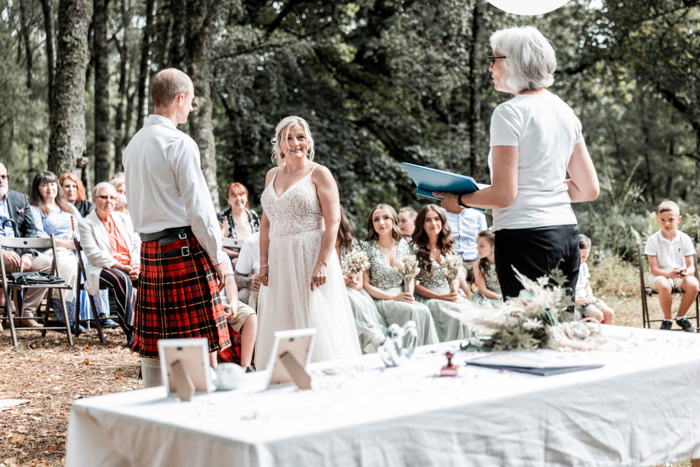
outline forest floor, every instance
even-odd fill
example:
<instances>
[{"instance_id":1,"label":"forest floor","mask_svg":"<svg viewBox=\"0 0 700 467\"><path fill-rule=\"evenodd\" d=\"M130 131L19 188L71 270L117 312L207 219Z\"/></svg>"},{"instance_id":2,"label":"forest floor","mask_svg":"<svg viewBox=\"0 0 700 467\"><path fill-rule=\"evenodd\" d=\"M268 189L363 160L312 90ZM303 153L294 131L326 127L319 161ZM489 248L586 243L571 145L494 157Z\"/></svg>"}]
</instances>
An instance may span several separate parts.
<instances>
[{"instance_id":1,"label":"forest floor","mask_svg":"<svg viewBox=\"0 0 700 467\"><path fill-rule=\"evenodd\" d=\"M141 382L137 380L139 369L139 358L125 347L125 338L119 329L106 330L107 345L100 344L96 331L81 335L71 349L68 345L64 334L50 333L43 339L38 331L20 333L20 346L13 348L8 329L0 334L0 399L28 399L29 403L0 412L0 466L63 466L68 421L71 405L77 399L99 395L132 390L141 388ZM638 268L614 259L591 267L593 292L615 309L617 325L642 327ZM649 300L652 314L660 314L656 300ZM687 461L671 465L675 467L689 467L691 462Z\"/></svg>"}]
</instances>

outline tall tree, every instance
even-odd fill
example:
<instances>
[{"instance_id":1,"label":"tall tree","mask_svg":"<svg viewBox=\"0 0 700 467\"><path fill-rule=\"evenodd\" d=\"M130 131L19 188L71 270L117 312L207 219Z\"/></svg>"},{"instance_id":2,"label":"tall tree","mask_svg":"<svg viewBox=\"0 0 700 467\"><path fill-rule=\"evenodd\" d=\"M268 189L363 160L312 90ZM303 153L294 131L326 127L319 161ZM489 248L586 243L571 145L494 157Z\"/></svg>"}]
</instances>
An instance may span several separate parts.
<instances>
[{"instance_id":1,"label":"tall tree","mask_svg":"<svg viewBox=\"0 0 700 467\"><path fill-rule=\"evenodd\" d=\"M187 26L186 57L187 71L194 84L195 101L193 105L194 109L189 118L190 134L197 143L199 147L205 177L216 209L219 210L219 198L217 184L217 167L215 141L213 129L212 114L210 54L210 27L221 5L222 0L215 0L211 3L206 0L188 0L187 7Z\"/></svg>"},{"instance_id":2,"label":"tall tree","mask_svg":"<svg viewBox=\"0 0 700 467\"><path fill-rule=\"evenodd\" d=\"M127 0L121 0L120 7L121 24L123 41L116 40L116 45L119 55L119 77L118 98L115 115L114 154L114 173L122 171L121 157L124 146L124 137L127 131L124 127L124 122L125 102L128 97L128 90L130 85L129 62L129 52L128 39L130 34L131 10L127 6Z\"/></svg>"},{"instance_id":3,"label":"tall tree","mask_svg":"<svg viewBox=\"0 0 700 467\"><path fill-rule=\"evenodd\" d=\"M469 132L469 138L470 142L469 149L469 168L471 176L476 176L476 172L478 161L478 155L481 149L482 132L481 117L481 89L482 83L480 71L481 65L481 56L480 52L482 36L482 30L481 25L483 18L481 11L480 0L475 0L472 15L472 29L471 27L472 39L469 56L470 90L469 97L470 101Z\"/></svg>"},{"instance_id":4,"label":"tall tree","mask_svg":"<svg viewBox=\"0 0 700 467\"><path fill-rule=\"evenodd\" d=\"M148 92L150 79L151 57L151 44L154 30L154 26L156 7L156 0L146 0L146 23L143 32L143 36L141 48L141 55L139 68L137 120L136 125L137 130L141 128L148 114Z\"/></svg>"},{"instance_id":5,"label":"tall tree","mask_svg":"<svg viewBox=\"0 0 700 467\"><path fill-rule=\"evenodd\" d=\"M89 58L88 31L91 15L91 2L87 0L60 0L58 14L59 28L57 40L57 52L54 100L50 117L50 130L48 164L49 170L57 174L74 170L77 160L82 157L86 147L85 112L85 73Z\"/></svg>"},{"instance_id":6,"label":"tall tree","mask_svg":"<svg viewBox=\"0 0 700 467\"><path fill-rule=\"evenodd\" d=\"M53 21L53 15L52 0L41 0L44 19L44 23L46 39L47 69L48 97L49 115L51 115L54 98L53 94L54 90L55 70L55 37Z\"/></svg>"},{"instance_id":7,"label":"tall tree","mask_svg":"<svg viewBox=\"0 0 700 467\"><path fill-rule=\"evenodd\" d=\"M112 166L110 147L110 101L109 82L110 78L109 67L108 32L108 12L109 0L94 0L93 37L94 83L94 133L95 143L94 178L97 182L109 180Z\"/></svg>"},{"instance_id":8,"label":"tall tree","mask_svg":"<svg viewBox=\"0 0 700 467\"><path fill-rule=\"evenodd\" d=\"M26 86L28 89L32 89L33 79L33 54L31 44L31 34L29 13L27 10L27 6L26 2L19 2L20 9L21 32L26 54L26 68L27 72L26 81Z\"/></svg>"}]
</instances>

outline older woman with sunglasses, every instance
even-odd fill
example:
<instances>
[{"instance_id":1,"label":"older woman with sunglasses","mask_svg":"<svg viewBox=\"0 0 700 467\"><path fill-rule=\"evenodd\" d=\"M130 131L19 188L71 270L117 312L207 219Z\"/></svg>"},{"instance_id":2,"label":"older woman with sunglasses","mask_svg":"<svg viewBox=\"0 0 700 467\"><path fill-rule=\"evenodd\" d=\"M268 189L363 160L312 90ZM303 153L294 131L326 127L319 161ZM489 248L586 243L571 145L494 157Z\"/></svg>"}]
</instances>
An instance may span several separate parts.
<instances>
[{"instance_id":1,"label":"older woman with sunglasses","mask_svg":"<svg viewBox=\"0 0 700 467\"><path fill-rule=\"evenodd\" d=\"M87 291L92 295L96 295L102 285L113 291L122 327L127 337L127 343L130 347L133 336L133 331L136 291L134 285L138 279L140 268L140 252L141 240L135 232L129 215L114 211L118 194L112 183L102 182L94 186L93 193L95 209L78 224L82 247L88 260L87 271Z\"/></svg>"},{"instance_id":2,"label":"older woman with sunglasses","mask_svg":"<svg viewBox=\"0 0 700 467\"><path fill-rule=\"evenodd\" d=\"M493 33L490 42L494 55L488 61L495 90L516 96L496 107L491 120L489 164L492 186L469 194L435 193L443 199L442 206L449 212L458 213L467 206L493 209L493 228L495 232L495 266L504 296L516 297L523 288L515 274L514 268L532 280L547 275L558 267L567 278L566 287L575 287L579 268L578 227L571 203L595 200L599 193L598 178L583 138L581 123L569 106L546 88L553 84L556 65L555 53L550 43L537 29L528 26L505 29Z\"/></svg>"}]
</instances>

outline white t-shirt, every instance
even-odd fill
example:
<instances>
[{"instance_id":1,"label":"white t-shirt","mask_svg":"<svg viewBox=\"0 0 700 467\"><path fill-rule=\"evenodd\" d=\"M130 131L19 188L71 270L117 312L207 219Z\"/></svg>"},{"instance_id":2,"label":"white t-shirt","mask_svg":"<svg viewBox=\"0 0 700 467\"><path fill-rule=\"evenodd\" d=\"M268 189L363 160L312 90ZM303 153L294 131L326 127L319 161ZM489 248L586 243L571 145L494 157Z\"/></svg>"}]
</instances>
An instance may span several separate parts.
<instances>
[{"instance_id":1,"label":"white t-shirt","mask_svg":"<svg viewBox=\"0 0 700 467\"><path fill-rule=\"evenodd\" d=\"M256 232L245 240L241 247L235 269L237 273L246 276L252 272L254 264L260 261L260 233Z\"/></svg>"},{"instance_id":2,"label":"white t-shirt","mask_svg":"<svg viewBox=\"0 0 700 467\"><path fill-rule=\"evenodd\" d=\"M575 298L583 298L587 297L586 287L588 283L590 276L589 269L586 263L581 263L579 269L578 281L577 282L575 294Z\"/></svg>"},{"instance_id":3,"label":"white t-shirt","mask_svg":"<svg viewBox=\"0 0 700 467\"><path fill-rule=\"evenodd\" d=\"M567 186L564 182L567 176L567 167L576 144L584 141L581 130L581 124L571 108L558 97L551 93L535 95L519 95L497 107L492 116L490 130L490 146L517 146L519 150L518 175L518 192L513 204L505 208L493 210L493 230L533 228L562 225L576 225L577 221L572 208ZM493 180L493 155L491 149L488 159L491 176Z\"/></svg>"},{"instance_id":4,"label":"white t-shirt","mask_svg":"<svg viewBox=\"0 0 700 467\"><path fill-rule=\"evenodd\" d=\"M669 272L676 268L685 268L685 257L694 255L696 252L691 238L683 232L677 231L674 238L671 242L663 236L662 231L658 231L647 239L644 254L648 256L656 256L659 268L664 272Z\"/></svg>"}]
</instances>

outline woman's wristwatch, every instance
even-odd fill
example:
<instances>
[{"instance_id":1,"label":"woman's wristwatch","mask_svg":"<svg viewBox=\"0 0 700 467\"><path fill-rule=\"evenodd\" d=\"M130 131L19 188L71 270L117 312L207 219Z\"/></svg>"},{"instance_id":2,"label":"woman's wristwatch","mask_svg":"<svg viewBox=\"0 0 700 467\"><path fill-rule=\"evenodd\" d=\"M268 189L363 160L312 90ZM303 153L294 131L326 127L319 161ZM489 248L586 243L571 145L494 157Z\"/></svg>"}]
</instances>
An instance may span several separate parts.
<instances>
[{"instance_id":1,"label":"woman's wristwatch","mask_svg":"<svg viewBox=\"0 0 700 467\"><path fill-rule=\"evenodd\" d=\"M469 206L465 205L462 201L462 196L465 194L460 194L457 199L458 203L459 206L466 209L467 208L469 208Z\"/></svg>"}]
</instances>

